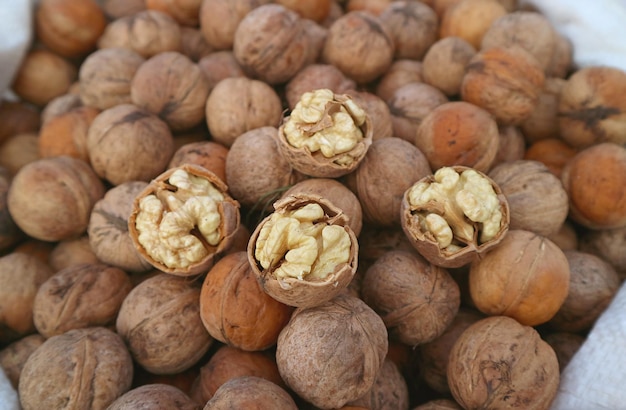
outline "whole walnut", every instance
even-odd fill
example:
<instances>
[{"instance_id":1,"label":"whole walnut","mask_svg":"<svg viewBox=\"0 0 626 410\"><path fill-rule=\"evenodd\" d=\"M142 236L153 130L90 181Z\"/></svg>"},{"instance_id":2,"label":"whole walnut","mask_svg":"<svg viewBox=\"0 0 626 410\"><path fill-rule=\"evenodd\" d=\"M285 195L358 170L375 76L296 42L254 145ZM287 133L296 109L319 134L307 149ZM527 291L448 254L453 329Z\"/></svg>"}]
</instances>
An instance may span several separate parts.
<instances>
[{"instance_id":1,"label":"whole walnut","mask_svg":"<svg viewBox=\"0 0 626 410\"><path fill-rule=\"evenodd\" d=\"M485 34L497 19L507 14L507 10L499 1L487 0L454 0L446 2L445 10L441 18L440 28L439 32L440 38L444 38L452 36L461 38L469 43L477 50L481 48L481 42Z\"/></svg>"},{"instance_id":2,"label":"whole walnut","mask_svg":"<svg viewBox=\"0 0 626 410\"><path fill-rule=\"evenodd\" d=\"M152 10L159 10L171 16L182 26L189 26L193 27L199 25L199 14L202 0L145 0L147 9Z\"/></svg>"},{"instance_id":3,"label":"whole walnut","mask_svg":"<svg viewBox=\"0 0 626 410\"><path fill-rule=\"evenodd\" d=\"M512 318L501 316L492 316L478 321L466 329L457 340L450 353L448 368L448 382L454 399L464 408L505 408L548 409L557 392L560 378L558 361L554 350L543 340L534 328L522 325Z\"/></svg>"},{"instance_id":4,"label":"whole walnut","mask_svg":"<svg viewBox=\"0 0 626 410\"><path fill-rule=\"evenodd\" d=\"M18 389L19 380L23 367L27 360L34 351L43 344L46 338L39 334L35 333L23 337L9 344L0 350L0 367L2 368L14 389Z\"/></svg>"},{"instance_id":5,"label":"whole walnut","mask_svg":"<svg viewBox=\"0 0 626 410\"><path fill-rule=\"evenodd\" d=\"M422 60L424 55L433 43L437 40L438 36L439 22L436 13L428 6L422 2L408 1L393 1L378 16L383 25L388 29L394 46L394 59L403 59Z\"/></svg>"},{"instance_id":6,"label":"whole walnut","mask_svg":"<svg viewBox=\"0 0 626 410\"><path fill-rule=\"evenodd\" d=\"M74 1L70 0L40 0L37 5L35 15L35 30L37 34L37 39L54 52L65 57L80 57L95 48L98 39L103 32L107 23L105 15L97 1L93 0Z\"/></svg>"},{"instance_id":7,"label":"whole walnut","mask_svg":"<svg viewBox=\"0 0 626 410\"><path fill-rule=\"evenodd\" d=\"M290 318L293 308L278 301L265 293L251 267L245 251L239 251L228 254L218 261L208 272L203 282L200 297L200 314L204 327L213 338L234 347L249 351L258 351L265 350L275 345L278 335Z\"/></svg>"},{"instance_id":8,"label":"whole walnut","mask_svg":"<svg viewBox=\"0 0 626 410\"><path fill-rule=\"evenodd\" d=\"M170 16L162 12L154 10L143 10L136 13L120 17L109 22L98 42L98 48L105 48L118 47L129 48L145 58L149 58L162 52L171 51L179 51L181 47L181 30L177 22Z\"/></svg>"},{"instance_id":9,"label":"whole walnut","mask_svg":"<svg viewBox=\"0 0 626 410\"><path fill-rule=\"evenodd\" d=\"M338 408L365 395L373 387L382 368L388 349L387 331L381 318L360 299L346 294L342 294L329 301L314 307L296 309L290 321L280 334L277 345L276 359L280 374L288 386L300 397L320 408ZM343 342L350 339L350 343Z\"/></svg>"},{"instance_id":10,"label":"whole walnut","mask_svg":"<svg viewBox=\"0 0 626 410\"><path fill-rule=\"evenodd\" d=\"M403 85L414 82L423 82L423 65L421 61L419 61L408 59L396 59L389 68L380 78L377 82L375 93L386 103L392 97L394 92Z\"/></svg>"},{"instance_id":11,"label":"whole walnut","mask_svg":"<svg viewBox=\"0 0 626 410\"><path fill-rule=\"evenodd\" d=\"M232 49L235 33L242 19L252 10L262 5L270 3L270 0L203 0L201 6L199 14L200 28L208 44L217 50L227 50Z\"/></svg>"},{"instance_id":12,"label":"whole walnut","mask_svg":"<svg viewBox=\"0 0 626 410\"><path fill-rule=\"evenodd\" d=\"M235 58L233 52L230 50L223 50L221 51L216 51L200 58L197 64L209 82L209 89L211 90L223 79L231 77L243 77L246 75Z\"/></svg>"},{"instance_id":13,"label":"whole walnut","mask_svg":"<svg viewBox=\"0 0 626 410\"><path fill-rule=\"evenodd\" d=\"M271 410L274 409L297 410L298 408L292 397L286 390L271 382L263 378L252 376L244 376L229 380L217 389L213 397L204 405L204 410L214 410L245 409Z\"/></svg>"},{"instance_id":14,"label":"whole walnut","mask_svg":"<svg viewBox=\"0 0 626 410\"><path fill-rule=\"evenodd\" d=\"M470 43L459 37L451 36L441 38L430 47L423 58L422 70L422 74L424 82L437 88L449 97L459 94L465 71L467 65L476 52L476 50Z\"/></svg>"},{"instance_id":15,"label":"whole walnut","mask_svg":"<svg viewBox=\"0 0 626 410\"><path fill-rule=\"evenodd\" d=\"M11 177L7 170L0 167L0 250L5 252L22 240L24 236L23 232L17 226L12 217L8 208L8 194L11 183Z\"/></svg>"},{"instance_id":16,"label":"whole walnut","mask_svg":"<svg viewBox=\"0 0 626 410\"><path fill-rule=\"evenodd\" d=\"M84 161L66 156L39 159L22 167L12 180L8 195L8 206L11 216L20 229L33 238L48 241L57 241L81 235L86 231L90 214L94 205L104 194L105 189L103 183L89 165Z\"/></svg>"},{"instance_id":17,"label":"whole walnut","mask_svg":"<svg viewBox=\"0 0 626 410\"><path fill-rule=\"evenodd\" d=\"M361 294L364 301L380 315L388 330L390 337L410 346L415 346L431 341L442 334L452 322L460 307L460 291L458 285L445 269L432 265L414 252L400 251L389 251L378 258L368 269L363 277Z\"/></svg>"},{"instance_id":18,"label":"whole walnut","mask_svg":"<svg viewBox=\"0 0 626 410\"><path fill-rule=\"evenodd\" d=\"M187 163L196 164L202 166L212 172L226 183L226 160L229 150L223 145L213 141L199 141L185 144L178 148L172 157L168 165L168 169L177 167Z\"/></svg>"},{"instance_id":19,"label":"whole walnut","mask_svg":"<svg viewBox=\"0 0 626 410\"><path fill-rule=\"evenodd\" d=\"M130 181L148 181L164 171L174 152L174 144L171 132L166 123L155 115L141 108L131 104L120 104L101 112L92 122L87 135L87 149L93 170L102 178L115 185Z\"/></svg>"},{"instance_id":20,"label":"whole walnut","mask_svg":"<svg viewBox=\"0 0 626 410\"><path fill-rule=\"evenodd\" d=\"M142 11L146 10L146 0L102 0L100 3L105 13L109 18L114 19L126 16L129 16Z\"/></svg>"},{"instance_id":21,"label":"whole walnut","mask_svg":"<svg viewBox=\"0 0 626 410\"><path fill-rule=\"evenodd\" d=\"M577 351L581 348L586 339L585 337L575 333L563 332L553 332L547 334L543 339L554 349L558 361L561 374Z\"/></svg>"},{"instance_id":22,"label":"whole walnut","mask_svg":"<svg viewBox=\"0 0 626 410\"><path fill-rule=\"evenodd\" d=\"M418 127L424 118L435 108L449 101L447 97L438 89L425 83L419 82L411 82L396 89L393 94L387 101L392 118L393 130L393 136L406 140L413 143L416 137Z\"/></svg>"},{"instance_id":23,"label":"whole walnut","mask_svg":"<svg viewBox=\"0 0 626 410\"><path fill-rule=\"evenodd\" d=\"M87 231L90 247L99 260L105 263L119 268L130 273L148 271L152 266L142 257L136 249L129 234L127 221L132 211L132 205L135 198L148 184L143 181L128 181L109 189L104 196L94 206L92 210Z\"/></svg>"},{"instance_id":24,"label":"whole walnut","mask_svg":"<svg viewBox=\"0 0 626 410\"><path fill-rule=\"evenodd\" d=\"M88 235L87 234L77 237L63 240L56 243L49 255L48 263L56 273L57 272L68 267L74 266L85 263L94 264L100 262L90 245Z\"/></svg>"},{"instance_id":25,"label":"whole walnut","mask_svg":"<svg viewBox=\"0 0 626 410\"><path fill-rule=\"evenodd\" d=\"M391 137L393 136L393 122L391 113L389 107L384 99L373 93L367 91L352 89L346 91L346 94L350 96L367 114L370 117L372 129L372 140L374 140Z\"/></svg>"},{"instance_id":26,"label":"whole walnut","mask_svg":"<svg viewBox=\"0 0 626 410\"><path fill-rule=\"evenodd\" d=\"M310 35L310 28L304 19L295 12L279 4L265 4L250 10L240 22L234 34L232 49L236 60L250 77L259 79L271 85L284 83L290 80L299 70L316 60L321 48L314 36ZM314 27L317 24L310 22Z\"/></svg>"},{"instance_id":27,"label":"whole walnut","mask_svg":"<svg viewBox=\"0 0 626 410\"><path fill-rule=\"evenodd\" d=\"M23 252L13 252L0 257L0 343L12 342L23 336L36 332L33 319L33 303L39 288L54 272L46 263L34 256Z\"/></svg>"},{"instance_id":28,"label":"whole walnut","mask_svg":"<svg viewBox=\"0 0 626 410\"><path fill-rule=\"evenodd\" d=\"M205 106L209 92L209 84L199 67L191 60L179 52L171 51L160 53L150 58L141 64L132 79L130 87L130 94L132 103L158 116L165 121L173 132L188 130L201 123L204 118Z\"/></svg>"},{"instance_id":29,"label":"whole walnut","mask_svg":"<svg viewBox=\"0 0 626 410\"><path fill-rule=\"evenodd\" d=\"M227 184L231 193L243 206L250 207L259 206L266 202L268 206L274 201L279 198L282 191L303 178L278 151L278 128L268 126L253 129L242 134L234 141L227 154L225 168Z\"/></svg>"},{"instance_id":30,"label":"whole walnut","mask_svg":"<svg viewBox=\"0 0 626 410\"><path fill-rule=\"evenodd\" d=\"M400 226L400 205L402 201L402 195L407 188L423 177L432 173L427 159L421 151L412 144L399 138L391 137L374 141L357 169L346 176L346 185L356 194L362 206L364 221L380 226Z\"/></svg>"},{"instance_id":31,"label":"whole walnut","mask_svg":"<svg viewBox=\"0 0 626 410\"><path fill-rule=\"evenodd\" d=\"M208 45L203 35L199 29L192 27L181 26L181 45L180 52L196 63L204 57L210 55L214 51L212 47ZM156 0L161 1L163 0Z\"/></svg>"},{"instance_id":32,"label":"whole walnut","mask_svg":"<svg viewBox=\"0 0 626 410\"><path fill-rule=\"evenodd\" d=\"M43 114L39 109L24 101L11 101L3 98L0 102L0 143L4 142L10 137L19 134L27 134L34 133L38 131L43 121Z\"/></svg>"},{"instance_id":33,"label":"whole walnut","mask_svg":"<svg viewBox=\"0 0 626 410\"><path fill-rule=\"evenodd\" d=\"M8 173L12 177L25 165L40 158L39 151L39 137L37 133L20 133L12 136L0 144L0 167L4 168Z\"/></svg>"},{"instance_id":34,"label":"whole walnut","mask_svg":"<svg viewBox=\"0 0 626 410\"><path fill-rule=\"evenodd\" d=\"M78 73L80 94L80 98L83 104L102 110L107 109L119 104L126 104L131 103L131 82L139 67L144 63L145 59L139 54L131 49L125 48L112 47L98 50L90 54L81 65Z\"/></svg>"},{"instance_id":35,"label":"whole walnut","mask_svg":"<svg viewBox=\"0 0 626 410\"><path fill-rule=\"evenodd\" d=\"M58 115L65 113L74 108L79 107L84 105L80 97L79 93L74 93L69 91L53 99L41 110L40 124L44 124ZM40 126L38 123L36 130L39 130Z\"/></svg>"},{"instance_id":36,"label":"whole walnut","mask_svg":"<svg viewBox=\"0 0 626 410\"><path fill-rule=\"evenodd\" d=\"M89 163L89 158L87 148L87 136L89 127L95 118L100 112L97 108L86 106L81 106L71 109L52 118L44 123L40 130L38 141L38 146L39 156L43 158L67 155Z\"/></svg>"},{"instance_id":37,"label":"whole walnut","mask_svg":"<svg viewBox=\"0 0 626 410\"><path fill-rule=\"evenodd\" d=\"M551 78L547 77L544 84L544 87L539 97L538 102L532 114L523 122L519 126L523 133L526 140L529 144L546 139L558 139L568 146L563 139L559 138L560 132L558 112L560 96L566 80L559 78Z\"/></svg>"},{"instance_id":38,"label":"whole walnut","mask_svg":"<svg viewBox=\"0 0 626 410\"><path fill-rule=\"evenodd\" d=\"M409 391L407 383L403 375L397 365L387 356L384 361L375 383L369 392L360 398L349 403L349 406L361 407L373 410L385 410L390 409L405 410L409 410Z\"/></svg>"},{"instance_id":39,"label":"whole walnut","mask_svg":"<svg viewBox=\"0 0 626 410\"><path fill-rule=\"evenodd\" d=\"M116 320L116 330L127 345L134 360L145 369L154 374L175 374L192 367L207 352L213 341L202 324L199 303L200 289L198 285L184 278L164 273L160 273L147 279L135 286L124 300Z\"/></svg>"},{"instance_id":40,"label":"whole walnut","mask_svg":"<svg viewBox=\"0 0 626 410\"><path fill-rule=\"evenodd\" d=\"M254 129L264 127L278 127L283 116L283 110L280 98L275 90L264 82L244 77L232 77L224 79L214 86L205 102L204 112L206 116L206 122L213 141L220 143L229 148L241 134Z\"/></svg>"},{"instance_id":41,"label":"whole walnut","mask_svg":"<svg viewBox=\"0 0 626 410\"><path fill-rule=\"evenodd\" d=\"M563 168L567 162L577 154L577 150L576 150L561 139L553 138L549 138L547 139L542 139L530 144L524 153L523 159L538 161L542 163L560 180Z\"/></svg>"},{"instance_id":42,"label":"whole walnut","mask_svg":"<svg viewBox=\"0 0 626 410\"><path fill-rule=\"evenodd\" d=\"M329 28L322 52L322 60L337 67L348 77L360 84L371 82L382 75L388 69L392 63L395 51L392 35L386 25L376 16L364 11L350 11L335 20Z\"/></svg>"},{"instance_id":43,"label":"whole walnut","mask_svg":"<svg viewBox=\"0 0 626 410\"><path fill-rule=\"evenodd\" d=\"M494 167L488 174L499 187L506 198L510 209L510 229L521 229L531 231L543 236L548 236L556 233L565 221L569 212L568 196L560 181L544 164L537 161L525 160L521 160L505 162Z\"/></svg>"},{"instance_id":44,"label":"whole walnut","mask_svg":"<svg viewBox=\"0 0 626 410\"><path fill-rule=\"evenodd\" d=\"M545 77L542 68L534 56L520 46L515 45L507 47L494 47L480 51L469 61L461 87L461 96L463 100L474 104L488 111L495 116L498 122L502 124L520 124L530 117L536 106L544 86Z\"/></svg>"},{"instance_id":45,"label":"whole walnut","mask_svg":"<svg viewBox=\"0 0 626 410\"><path fill-rule=\"evenodd\" d=\"M30 355L22 370L19 385L19 395L21 404L24 410L47 408L61 409L80 408L105 409L116 399L130 389L133 376L133 361L121 337L113 331L103 327L90 327L81 329L74 329L48 339Z\"/></svg>"},{"instance_id":46,"label":"whole walnut","mask_svg":"<svg viewBox=\"0 0 626 410\"><path fill-rule=\"evenodd\" d=\"M38 332L47 338L58 335L70 330L96 326L106 326L114 323L123 300L130 291L132 286L130 279L126 273L120 269L100 263L93 264L82 264L66 268L57 272L49 278L39 287L33 303L33 320Z\"/></svg>"},{"instance_id":47,"label":"whole walnut","mask_svg":"<svg viewBox=\"0 0 626 410\"><path fill-rule=\"evenodd\" d=\"M178 388L171 385L159 383L145 384L134 388L126 392L110 404L107 410L131 410L141 408L158 408L174 410L199 410L200 406L192 401L188 395Z\"/></svg>"},{"instance_id":48,"label":"whole walnut","mask_svg":"<svg viewBox=\"0 0 626 410\"><path fill-rule=\"evenodd\" d=\"M274 356L266 351L263 352L255 351L256 352L246 351L227 345L218 348L208 361L200 369L200 374L194 382L191 393L192 398L200 404L204 404L211 399L219 387L228 381L237 377L250 376L260 377L270 381L283 388L287 388L279 373Z\"/></svg>"},{"instance_id":49,"label":"whole walnut","mask_svg":"<svg viewBox=\"0 0 626 410\"><path fill-rule=\"evenodd\" d=\"M285 97L288 103L289 108L293 109L305 92L310 92L319 89L329 89L338 94L343 94L356 88L356 84L353 80L348 78L335 66L328 64L317 63L308 65L294 75L286 85L285 90Z\"/></svg>"},{"instance_id":50,"label":"whole walnut","mask_svg":"<svg viewBox=\"0 0 626 410\"><path fill-rule=\"evenodd\" d=\"M589 230L583 231L580 235L580 243L579 250L587 253L591 253L610 263L616 270L622 279L626 274L626 254L622 251L626 243L626 225L625 227L613 229Z\"/></svg>"}]
</instances>

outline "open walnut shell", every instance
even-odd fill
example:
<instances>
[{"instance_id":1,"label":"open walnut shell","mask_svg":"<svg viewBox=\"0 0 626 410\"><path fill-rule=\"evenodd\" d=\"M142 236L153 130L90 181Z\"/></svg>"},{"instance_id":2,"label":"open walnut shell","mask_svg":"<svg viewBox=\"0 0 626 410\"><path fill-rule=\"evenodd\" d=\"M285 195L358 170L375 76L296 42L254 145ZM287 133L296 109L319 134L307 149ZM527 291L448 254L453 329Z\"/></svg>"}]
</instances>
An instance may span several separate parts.
<instances>
[{"instance_id":1,"label":"open walnut shell","mask_svg":"<svg viewBox=\"0 0 626 410\"><path fill-rule=\"evenodd\" d=\"M292 111L290 116L285 117L279 128L278 137L279 151L295 170L312 177L335 178L348 174L357 168L372 142L373 136L373 129L369 115L349 95L335 94L329 89L321 89L304 93Z\"/></svg>"},{"instance_id":2,"label":"open walnut shell","mask_svg":"<svg viewBox=\"0 0 626 410\"><path fill-rule=\"evenodd\" d=\"M282 303L297 307L312 307L328 301L343 291L355 275L358 261L358 244L356 236L349 226L348 219L341 210L324 198L312 194L300 193L282 198L273 204L275 211L260 222L251 236L247 249L249 261L265 292Z\"/></svg>"},{"instance_id":3,"label":"open walnut shell","mask_svg":"<svg viewBox=\"0 0 626 410\"><path fill-rule=\"evenodd\" d=\"M499 186L485 174L472 168L463 166L441 167L434 174L422 178L404 192L401 207L401 227L414 248L431 263L446 268L455 268L468 264L501 241L509 229L510 215L509 205Z\"/></svg>"},{"instance_id":4,"label":"open walnut shell","mask_svg":"<svg viewBox=\"0 0 626 410\"><path fill-rule=\"evenodd\" d=\"M213 265L215 257L228 249L240 224L239 203L228 195L226 184L212 172L198 165L186 164L166 171L153 180L134 200L132 211L128 220L129 232L135 246L143 258L153 266L163 272L181 276L191 276L205 272Z\"/></svg>"}]
</instances>

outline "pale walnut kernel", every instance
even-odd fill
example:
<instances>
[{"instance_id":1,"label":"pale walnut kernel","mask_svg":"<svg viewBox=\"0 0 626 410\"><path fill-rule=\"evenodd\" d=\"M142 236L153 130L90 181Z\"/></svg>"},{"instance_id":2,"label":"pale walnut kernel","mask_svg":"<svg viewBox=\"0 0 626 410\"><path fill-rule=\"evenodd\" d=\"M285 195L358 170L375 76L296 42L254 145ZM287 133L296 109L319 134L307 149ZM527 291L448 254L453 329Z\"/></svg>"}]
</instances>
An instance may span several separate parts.
<instances>
[{"instance_id":1,"label":"pale walnut kernel","mask_svg":"<svg viewBox=\"0 0 626 410\"><path fill-rule=\"evenodd\" d=\"M494 238L500 230L503 217L499 199L490 182L471 168L460 173L449 167L443 167L435 172L434 177L435 181L431 183L425 181L417 183L409 190L408 198L411 209L418 217L423 230L431 232L442 249L453 250L460 248L454 242L455 237L465 243L473 241L478 228L480 232L479 242L484 243Z\"/></svg>"},{"instance_id":2,"label":"pale walnut kernel","mask_svg":"<svg viewBox=\"0 0 626 410\"><path fill-rule=\"evenodd\" d=\"M360 127L365 123L367 113L348 98L339 100L335 94L329 89L321 89L311 92L304 93L294 108L284 126L285 137L290 144L297 148L307 147L311 153L320 151L324 157L331 158L338 156L334 161L339 164L346 165L351 163L356 159L348 154L364 137L363 132Z\"/></svg>"},{"instance_id":3,"label":"pale walnut kernel","mask_svg":"<svg viewBox=\"0 0 626 410\"><path fill-rule=\"evenodd\" d=\"M333 272L336 266L348 262L350 255L351 239L343 227L317 221L324 220L325 212L319 204L311 203L299 209L283 213L274 213L260 231L255 250L255 256L264 269L269 269L281 264L273 272L278 279L291 278L296 278L300 280L324 280L329 274Z\"/></svg>"},{"instance_id":4,"label":"pale walnut kernel","mask_svg":"<svg viewBox=\"0 0 626 410\"><path fill-rule=\"evenodd\" d=\"M145 249L149 256L171 268L185 268L200 261L207 256L209 251L203 242L216 247L222 238L219 229L221 220L218 208L218 203L224 200L224 196L213 186L211 182L201 177L195 176L180 168L172 174L168 181L172 187L172 191L160 191L142 198L139 204L139 212L136 219L136 227L139 234L138 241Z\"/></svg>"}]
</instances>

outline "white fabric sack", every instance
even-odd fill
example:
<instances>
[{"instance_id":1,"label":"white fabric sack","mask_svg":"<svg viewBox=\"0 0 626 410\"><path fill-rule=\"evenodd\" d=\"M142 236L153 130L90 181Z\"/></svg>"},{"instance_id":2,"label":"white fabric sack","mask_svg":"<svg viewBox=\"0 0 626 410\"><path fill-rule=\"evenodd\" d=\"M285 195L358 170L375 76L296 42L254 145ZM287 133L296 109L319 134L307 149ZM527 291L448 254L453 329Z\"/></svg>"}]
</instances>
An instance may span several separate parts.
<instances>
[{"instance_id":1,"label":"white fabric sack","mask_svg":"<svg viewBox=\"0 0 626 410\"><path fill-rule=\"evenodd\" d=\"M32 39L32 15L31 11L32 7L30 0L0 0L0 96L4 95L11 83L24 55L31 43Z\"/></svg>"}]
</instances>

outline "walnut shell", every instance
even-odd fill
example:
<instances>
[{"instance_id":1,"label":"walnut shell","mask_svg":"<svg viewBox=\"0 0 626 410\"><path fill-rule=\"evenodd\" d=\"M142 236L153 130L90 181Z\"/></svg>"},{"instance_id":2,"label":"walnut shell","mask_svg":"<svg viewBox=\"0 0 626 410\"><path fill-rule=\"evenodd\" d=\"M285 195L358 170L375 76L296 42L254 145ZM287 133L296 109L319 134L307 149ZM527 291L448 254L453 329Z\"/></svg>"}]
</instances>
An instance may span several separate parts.
<instances>
[{"instance_id":1,"label":"walnut shell","mask_svg":"<svg viewBox=\"0 0 626 410\"><path fill-rule=\"evenodd\" d=\"M240 409L267 409L296 410L298 409L293 399L286 390L267 380L259 377L251 376L245 376L232 379L223 384L216 392L214 396L205 405L204 410L227 410L235 408Z\"/></svg>"},{"instance_id":2,"label":"walnut shell","mask_svg":"<svg viewBox=\"0 0 626 410\"><path fill-rule=\"evenodd\" d=\"M434 43L428 50L423 58L422 73L424 82L437 88L443 92L446 96L451 97L460 93L463 78L467 64L475 54L476 50L470 43L459 37L452 36L443 38Z\"/></svg>"},{"instance_id":3,"label":"walnut shell","mask_svg":"<svg viewBox=\"0 0 626 410\"><path fill-rule=\"evenodd\" d=\"M312 64L308 65L294 75L286 85L285 90L285 95L289 108L293 109L304 93L313 91L319 89L329 89L338 94L342 94L348 91L356 88L356 83L352 80L348 78L336 67L331 64Z\"/></svg>"},{"instance_id":4,"label":"walnut shell","mask_svg":"<svg viewBox=\"0 0 626 410\"><path fill-rule=\"evenodd\" d=\"M381 316L392 338L410 346L414 346L431 341L442 334L451 323L458 311L460 304L460 291L458 285L445 269L432 265L414 252L400 251L389 251L381 256L366 271L362 281L362 299Z\"/></svg>"},{"instance_id":5,"label":"walnut shell","mask_svg":"<svg viewBox=\"0 0 626 410\"><path fill-rule=\"evenodd\" d=\"M156 383L152 384L145 384L128 391L116 399L106 410L131 410L141 408L146 408L178 410L200 410L200 406L192 401L186 393L174 386L165 384Z\"/></svg>"},{"instance_id":6,"label":"walnut shell","mask_svg":"<svg viewBox=\"0 0 626 410\"><path fill-rule=\"evenodd\" d=\"M87 234L78 237L64 240L57 243L49 254L48 263L56 273L57 272L68 267L85 263L89 263L93 264L101 262L94 253L89 242L89 239Z\"/></svg>"},{"instance_id":7,"label":"walnut shell","mask_svg":"<svg viewBox=\"0 0 626 410\"><path fill-rule=\"evenodd\" d=\"M369 392L360 398L349 403L350 406L362 407L372 410L385 410L390 409L409 410L409 391L407 383L403 375L398 367L388 356L384 361L375 383Z\"/></svg>"},{"instance_id":8,"label":"walnut shell","mask_svg":"<svg viewBox=\"0 0 626 410\"><path fill-rule=\"evenodd\" d=\"M277 345L276 359L280 374L288 386L302 398L318 407L328 409L340 407L367 394L374 385L383 365L388 349L387 331L381 318L361 300L353 296L342 294L320 305L313 307L296 309L290 321L280 334ZM343 342L350 339L350 343Z\"/></svg>"},{"instance_id":9,"label":"walnut shell","mask_svg":"<svg viewBox=\"0 0 626 410\"><path fill-rule=\"evenodd\" d=\"M186 279L164 273L160 273L145 280L134 287L122 303L116 322L117 333L123 338L134 360L145 369L154 374L176 374L193 366L207 352L213 341L202 324L199 311L200 287Z\"/></svg>"},{"instance_id":10,"label":"walnut shell","mask_svg":"<svg viewBox=\"0 0 626 410\"><path fill-rule=\"evenodd\" d=\"M211 141L199 141L185 144L178 148L172 157L167 168L174 168L182 165L186 163L192 163L202 166L212 172L226 183L226 174L225 170L226 164L226 159L229 149L218 143Z\"/></svg>"},{"instance_id":11,"label":"walnut shell","mask_svg":"<svg viewBox=\"0 0 626 410\"><path fill-rule=\"evenodd\" d=\"M497 197L502 215L500 228L494 238L479 244L477 230L472 241L461 244L459 249L446 250L441 248L431 233L421 227L417 219L413 217L408 200L409 189L406 190L401 203L401 223L403 230L415 249L430 262L441 267L454 268L463 266L475 260L487 252L505 238L509 228L510 218L510 212L508 203L501 189L493 180L483 173L475 171L481 176L489 181ZM460 173L473 168L463 166L452 166L451 168ZM429 175L419 181L435 182L434 175Z\"/></svg>"},{"instance_id":12,"label":"walnut shell","mask_svg":"<svg viewBox=\"0 0 626 410\"><path fill-rule=\"evenodd\" d=\"M123 301L132 288L131 280L126 273L120 269L103 264L83 264L67 268L59 271L49 278L39 287L33 303L33 319L38 332L47 338L58 335L70 330L95 326L104 326L113 324Z\"/></svg>"},{"instance_id":13,"label":"walnut shell","mask_svg":"<svg viewBox=\"0 0 626 410\"><path fill-rule=\"evenodd\" d=\"M136 248L144 259L154 267L165 273L181 276L194 276L206 271L214 264L214 259L229 248L240 223L239 203L228 195L228 187L213 173L200 166L192 164L185 164L179 167L169 169L150 182L134 199L131 213L128 219L128 227L131 238ZM217 204L217 211L220 217L219 228L219 242L215 246L201 239L207 252L200 260L193 261L186 267L167 266L162 260L157 260L150 256L145 247L139 240L139 232L136 225L137 218L140 211L140 203L142 199L150 195L158 196L170 192L177 192L169 183L169 179L177 170L182 170L190 175L202 178L214 186L223 196L223 200ZM191 234L195 236L195 232L191 230Z\"/></svg>"},{"instance_id":14,"label":"walnut shell","mask_svg":"<svg viewBox=\"0 0 626 410\"><path fill-rule=\"evenodd\" d=\"M43 344L46 339L42 335L35 333L21 338L13 342L0 350L0 366L5 373L13 388L17 390L20 376L24 365L27 360L34 351Z\"/></svg>"},{"instance_id":15,"label":"walnut shell","mask_svg":"<svg viewBox=\"0 0 626 410\"><path fill-rule=\"evenodd\" d=\"M324 210L324 217L316 223L341 227L348 235L350 242L349 256L347 262L335 265L334 269L323 279L310 280L293 277L279 279L275 276L274 272L278 266L272 266L267 269L263 268L255 255L259 236L265 224L271 223L272 214L263 219L257 226L251 236L247 249L249 262L264 290L275 299L287 305L299 307L309 307L321 304L331 299L343 291L349 284L356 272L358 261L358 242L356 236L349 226L347 217L338 207L322 197L311 194L302 193L282 198L274 203L274 213L283 214L300 209L309 204L318 204ZM283 255L281 261L285 260Z\"/></svg>"},{"instance_id":16,"label":"walnut shell","mask_svg":"<svg viewBox=\"0 0 626 410\"><path fill-rule=\"evenodd\" d=\"M477 321L463 332L451 350L448 368L448 381L453 397L464 408L507 408L544 409L548 408L556 395L560 379L558 362L554 351L539 335L532 327L522 325L513 319L501 316L494 316Z\"/></svg>"},{"instance_id":17,"label":"walnut shell","mask_svg":"<svg viewBox=\"0 0 626 410\"><path fill-rule=\"evenodd\" d=\"M133 376L133 362L121 337L112 331L102 327L91 327L82 329L75 329L48 339L30 355L24 366L20 377L19 390L20 401L24 410L31 410L45 408L63 409L80 408L106 409L115 399L130 389Z\"/></svg>"},{"instance_id":18,"label":"walnut shell","mask_svg":"<svg viewBox=\"0 0 626 410\"><path fill-rule=\"evenodd\" d=\"M423 66L422 62L409 59L399 59L394 61L387 71L383 75L376 84L375 94L379 96L386 103L392 97L395 90L406 84L413 82L423 82Z\"/></svg>"},{"instance_id":19,"label":"walnut shell","mask_svg":"<svg viewBox=\"0 0 626 410\"><path fill-rule=\"evenodd\" d=\"M215 264L208 272L203 282L200 298L200 315L204 326L213 338L229 345L248 351L259 351L267 349L274 345L282 328L287 324L294 308L277 301L265 292L260 285L250 265L245 251L239 251L227 255Z\"/></svg>"},{"instance_id":20,"label":"walnut shell","mask_svg":"<svg viewBox=\"0 0 626 410\"><path fill-rule=\"evenodd\" d=\"M424 55L433 43L437 40L439 24L436 13L427 5L421 2L407 1L393 1L382 12L379 16L380 21L389 30L394 46L394 59L403 59L422 60Z\"/></svg>"},{"instance_id":21,"label":"walnut shell","mask_svg":"<svg viewBox=\"0 0 626 410\"><path fill-rule=\"evenodd\" d=\"M507 14L505 7L497 1L487 0L456 0L454 1L449 1L445 11L441 17L440 30L440 38L443 38L452 36L459 37L471 44L476 49L480 49L482 39L493 23L499 18Z\"/></svg>"}]
</instances>

